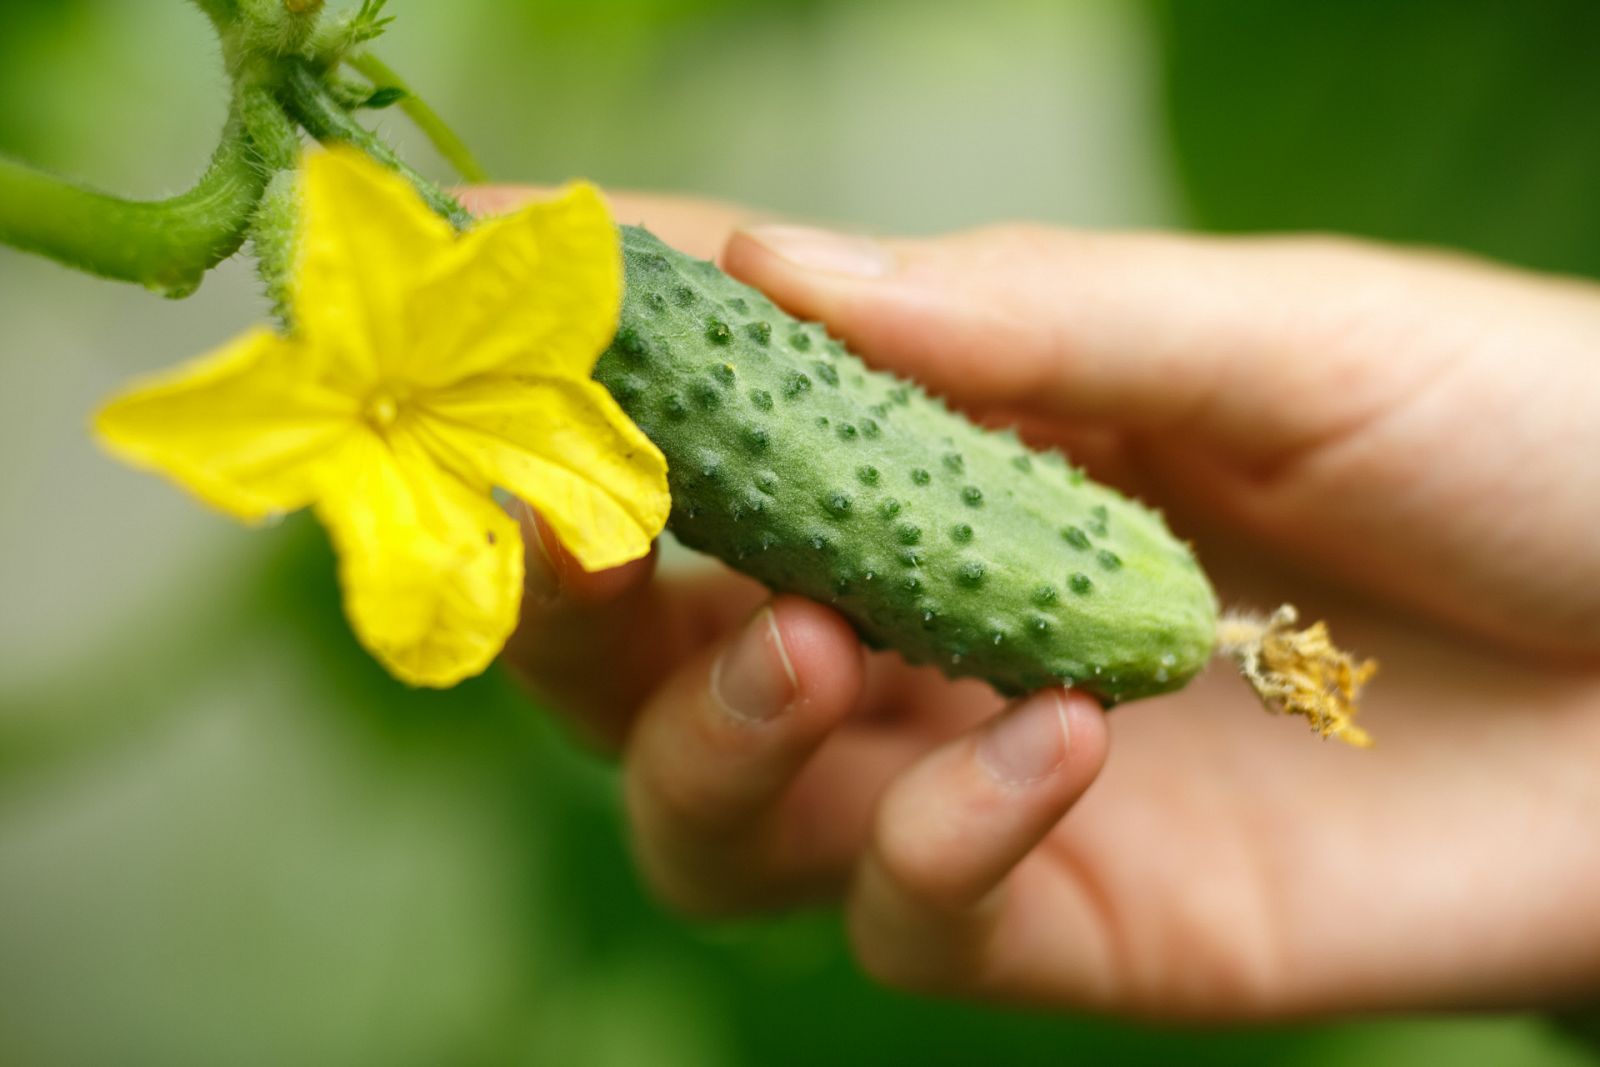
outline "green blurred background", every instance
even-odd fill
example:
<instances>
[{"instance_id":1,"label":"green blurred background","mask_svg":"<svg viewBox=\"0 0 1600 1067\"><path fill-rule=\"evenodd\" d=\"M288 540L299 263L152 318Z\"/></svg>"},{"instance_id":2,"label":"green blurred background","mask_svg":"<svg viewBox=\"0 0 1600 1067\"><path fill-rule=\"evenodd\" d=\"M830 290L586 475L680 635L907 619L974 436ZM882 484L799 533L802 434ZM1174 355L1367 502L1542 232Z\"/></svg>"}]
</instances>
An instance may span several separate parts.
<instances>
[{"instance_id":1,"label":"green blurred background","mask_svg":"<svg viewBox=\"0 0 1600 1067\"><path fill-rule=\"evenodd\" d=\"M874 989L856 975L829 914L696 928L663 914L642 894L625 854L610 768L576 749L496 674L444 694L405 692L360 654L339 617L330 556L319 531L303 518L251 535L95 453L83 426L96 401L129 375L207 350L265 312L245 264L228 263L191 300L175 303L0 250L0 1064L621 1064L1004 1063L1599 1063L1536 1017L1423 1018L1196 1034L928 1003ZM449 0L393 0L397 23L382 48L506 180L588 176L609 185L693 191L870 229L924 232L1009 217L1085 225L1335 229L1471 248L1534 266L1600 275L1600 5L1533 3L1036 0ZM5 0L0 5L0 151L134 195L179 190L199 170L222 118L221 77L203 18L177 0ZM427 169L444 172L395 113L380 120Z\"/></svg>"}]
</instances>

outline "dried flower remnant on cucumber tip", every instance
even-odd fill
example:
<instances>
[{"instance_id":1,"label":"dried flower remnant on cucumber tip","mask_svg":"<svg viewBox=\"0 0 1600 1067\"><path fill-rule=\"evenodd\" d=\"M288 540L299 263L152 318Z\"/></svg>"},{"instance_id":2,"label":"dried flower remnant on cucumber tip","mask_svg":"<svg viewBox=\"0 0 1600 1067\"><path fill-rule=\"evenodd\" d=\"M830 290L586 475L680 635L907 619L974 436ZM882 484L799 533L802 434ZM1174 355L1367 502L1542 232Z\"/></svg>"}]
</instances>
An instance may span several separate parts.
<instances>
[{"instance_id":1,"label":"dried flower remnant on cucumber tip","mask_svg":"<svg viewBox=\"0 0 1600 1067\"><path fill-rule=\"evenodd\" d=\"M1218 652L1230 657L1269 711L1304 717L1321 737L1334 737L1361 749L1373 747L1372 737L1354 722L1361 692L1379 667L1372 658L1360 661L1332 644L1326 623L1319 621L1302 630L1295 630L1299 615L1293 606L1285 604L1266 619L1242 614L1227 614L1218 622Z\"/></svg>"}]
</instances>

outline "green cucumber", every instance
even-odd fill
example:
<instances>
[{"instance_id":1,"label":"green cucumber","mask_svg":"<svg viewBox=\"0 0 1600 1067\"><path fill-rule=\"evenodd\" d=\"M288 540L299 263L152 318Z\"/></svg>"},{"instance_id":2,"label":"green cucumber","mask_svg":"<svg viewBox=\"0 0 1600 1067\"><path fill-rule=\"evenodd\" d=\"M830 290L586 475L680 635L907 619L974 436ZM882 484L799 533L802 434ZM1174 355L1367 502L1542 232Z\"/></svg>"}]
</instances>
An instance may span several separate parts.
<instances>
[{"instance_id":1,"label":"green cucumber","mask_svg":"<svg viewBox=\"0 0 1600 1067\"><path fill-rule=\"evenodd\" d=\"M983 430L907 381L868 368L817 324L798 321L712 264L675 251L641 228L623 227L626 292L618 332L594 374L667 457L673 506L669 526L682 543L716 556L772 588L831 604L849 619L869 646L895 648L911 663L935 663L951 676L976 676L1009 696L1055 683L1076 686L1111 704L1180 688L1213 653L1217 599L1188 546L1173 537L1158 514L1085 477L1059 454L1031 451L1011 433Z\"/></svg>"}]
</instances>

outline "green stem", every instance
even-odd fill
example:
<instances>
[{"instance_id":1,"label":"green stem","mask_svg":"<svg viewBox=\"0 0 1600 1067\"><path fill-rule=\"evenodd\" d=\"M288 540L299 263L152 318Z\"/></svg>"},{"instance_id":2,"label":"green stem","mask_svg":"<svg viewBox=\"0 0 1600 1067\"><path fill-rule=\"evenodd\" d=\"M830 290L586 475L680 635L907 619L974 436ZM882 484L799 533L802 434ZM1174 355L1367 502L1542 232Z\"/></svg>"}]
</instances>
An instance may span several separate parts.
<instances>
[{"instance_id":1,"label":"green stem","mask_svg":"<svg viewBox=\"0 0 1600 1067\"><path fill-rule=\"evenodd\" d=\"M212 23L220 38L231 26L238 14L237 0L192 0L195 6L201 10Z\"/></svg>"},{"instance_id":2,"label":"green stem","mask_svg":"<svg viewBox=\"0 0 1600 1067\"><path fill-rule=\"evenodd\" d=\"M343 143L354 147L408 179L431 208L448 220L458 229L465 229L473 221L469 212L452 196L413 169L375 135L353 119L328 89L320 75L303 61L286 61L281 89L283 106L312 136L325 143Z\"/></svg>"},{"instance_id":3,"label":"green stem","mask_svg":"<svg viewBox=\"0 0 1600 1067\"><path fill-rule=\"evenodd\" d=\"M47 256L81 270L114 279L135 282L177 298L195 291L206 270L238 250L253 210L268 180L247 130L247 115L272 102L261 90L243 90L237 95L221 141L205 173L189 191L162 201L134 201L102 193L0 157L0 243Z\"/></svg>"},{"instance_id":4,"label":"green stem","mask_svg":"<svg viewBox=\"0 0 1600 1067\"><path fill-rule=\"evenodd\" d=\"M463 141L425 100L415 94L397 72L372 53L366 52L346 58L349 65L372 82L375 88L394 88L406 93L398 105L463 180L474 184L489 181L487 173Z\"/></svg>"},{"instance_id":5,"label":"green stem","mask_svg":"<svg viewBox=\"0 0 1600 1067\"><path fill-rule=\"evenodd\" d=\"M260 152L262 165L273 174L252 214L249 226L251 249L257 261L257 270L276 316L285 327L289 327L289 299L294 258L296 187L300 149L300 131L274 98L266 96L268 107L245 113L247 128Z\"/></svg>"},{"instance_id":6,"label":"green stem","mask_svg":"<svg viewBox=\"0 0 1600 1067\"><path fill-rule=\"evenodd\" d=\"M250 228L251 249L256 260L257 271L275 316L286 329L291 328L291 297L295 247L297 203L296 172L284 169L273 177L255 211Z\"/></svg>"},{"instance_id":7,"label":"green stem","mask_svg":"<svg viewBox=\"0 0 1600 1067\"><path fill-rule=\"evenodd\" d=\"M229 32L223 33L222 42L231 70L247 57L265 57L271 59L299 52L311 38L320 19L325 0L233 0L238 13Z\"/></svg>"}]
</instances>

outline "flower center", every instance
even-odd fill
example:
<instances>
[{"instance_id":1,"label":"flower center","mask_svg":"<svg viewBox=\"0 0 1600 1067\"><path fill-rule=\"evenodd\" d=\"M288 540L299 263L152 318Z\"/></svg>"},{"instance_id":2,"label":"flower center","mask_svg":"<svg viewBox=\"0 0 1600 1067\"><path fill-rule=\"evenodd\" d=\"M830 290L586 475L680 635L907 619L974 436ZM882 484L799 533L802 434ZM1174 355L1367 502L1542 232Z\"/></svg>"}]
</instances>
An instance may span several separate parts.
<instances>
[{"instance_id":1,"label":"flower center","mask_svg":"<svg viewBox=\"0 0 1600 1067\"><path fill-rule=\"evenodd\" d=\"M366 422L379 432L387 431L398 419L402 411L401 399L393 389L381 386L368 395L362 414Z\"/></svg>"}]
</instances>

